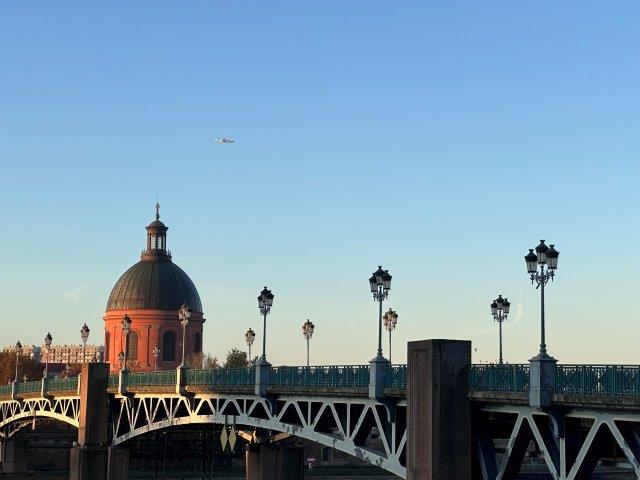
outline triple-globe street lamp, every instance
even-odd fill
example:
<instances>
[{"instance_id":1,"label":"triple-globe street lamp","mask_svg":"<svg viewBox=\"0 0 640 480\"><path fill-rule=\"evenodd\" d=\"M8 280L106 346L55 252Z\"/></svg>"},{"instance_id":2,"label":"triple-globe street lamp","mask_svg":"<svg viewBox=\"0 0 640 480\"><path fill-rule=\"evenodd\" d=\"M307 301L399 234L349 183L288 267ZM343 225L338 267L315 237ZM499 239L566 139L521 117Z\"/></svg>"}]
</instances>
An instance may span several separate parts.
<instances>
[{"instance_id":1,"label":"triple-globe street lamp","mask_svg":"<svg viewBox=\"0 0 640 480\"><path fill-rule=\"evenodd\" d=\"M178 315L181 322L182 330L182 361L180 367L185 367L185 360L186 338L186 328L188 324L191 315L191 311L187 304L183 304L178 311Z\"/></svg>"},{"instance_id":2,"label":"triple-globe street lamp","mask_svg":"<svg viewBox=\"0 0 640 480\"><path fill-rule=\"evenodd\" d=\"M310 347L310 341L313 335L315 327L313 323L308 319L302 326L302 332L304 337L306 341L307 353L307 361L306 363L308 369L310 365L309 357L310 357L309 353Z\"/></svg>"},{"instance_id":3,"label":"triple-globe street lamp","mask_svg":"<svg viewBox=\"0 0 640 480\"><path fill-rule=\"evenodd\" d=\"M121 361L121 370L124 372L128 371L127 368L127 359L129 344L129 334L131 330L131 324L132 322L129 316L125 314L122 320L121 324L122 330L124 337L124 347L123 352L119 352L122 356ZM120 360L120 354L119 357Z\"/></svg>"},{"instance_id":4,"label":"triple-globe street lamp","mask_svg":"<svg viewBox=\"0 0 640 480\"><path fill-rule=\"evenodd\" d=\"M86 363L86 345L89 335L90 331L89 327L85 323L81 329L80 331L83 344L82 357L82 363Z\"/></svg>"},{"instance_id":5,"label":"triple-globe street lamp","mask_svg":"<svg viewBox=\"0 0 640 480\"><path fill-rule=\"evenodd\" d=\"M392 348L391 350L392 344L391 339L393 330L395 329L397 324L398 316L396 312L390 308L385 314L383 318L384 327L388 331L389 335L389 363L391 361Z\"/></svg>"},{"instance_id":6,"label":"triple-globe street lamp","mask_svg":"<svg viewBox=\"0 0 640 480\"><path fill-rule=\"evenodd\" d=\"M260 360L262 364L266 363L266 320L271 308L273 304L274 294L265 286L257 298L258 302L259 310L263 317L263 343L262 356Z\"/></svg>"},{"instance_id":7,"label":"triple-globe street lamp","mask_svg":"<svg viewBox=\"0 0 640 480\"><path fill-rule=\"evenodd\" d=\"M373 295L373 299L379 303L379 317L378 340L378 346L376 360L383 360L382 351L382 303L388 296L390 288L392 276L388 272L388 270L383 270L381 265L372 275L369 280L371 292Z\"/></svg>"},{"instance_id":8,"label":"triple-globe street lamp","mask_svg":"<svg viewBox=\"0 0 640 480\"><path fill-rule=\"evenodd\" d=\"M16 345L15 343L16 356L15 377L15 382L18 382L18 372L19 356L22 354L23 350L22 345L20 341L17 341Z\"/></svg>"},{"instance_id":9,"label":"triple-globe street lamp","mask_svg":"<svg viewBox=\"0 0 640 480\"><path fill-rule=\"evenodd\" d=\"M540 240L540 244L535 249L529 249L529 253L524 257L527 265L527 273L529 273L532 285L537 284L536 289L540 288L541 294L541 340L538 358L548 358L545 340L545 319L544 296L545 285L549 282L549 280L553 281L557 267L559 252L555 249L553 243L549 246L545 245L545 240Z\"/></svg>"},{"instance_id":10,"label":"triple-globe street lamp","mask_svg":"<svg viewBox=\"0 0 640 480\"><path fill-rule=\"evenodd\" d=\"M155 371L159 370L158 369L158 360L160 353L160 348L157 344L153 349L153 354L155 362Z\"/></svg>"},{"instance_id":11,"label":"triple-globe street lamp","mask_svg":"<svg viewBox=\"0 0 640 480\"><path fill-rule=\"evenodd\" d=\"M50 333L49 331L45 337L44 341L46 352L46 360L44 374L45 379L48 375L48 366L49 362L50 348L52 344L52 337Z\"/></svg>"},{"instance_id":12,"label":"triple-globe street lamp","mask_svg":"<svg viewBox=\"0 0 640 480\"><path fill-rule=\"evenodd\" d=\"M248 363L251 364L252 360L251 353L251 349L253 344L255 340L255 332L250 328L249 328L244 335L246 343L248 347Z\"/></svg>"},{"instance_id":13,"label":"triple-globe street lamp","mask_svg":"<svg viewBox=\"0 0 640 480\"><path fill-rule=\"evenodd\" d=\"M491 313L494 320L499 323L499 359L498 363L503 365L502 331L502 322L507 320L509 312L510 306L510 302L506 298L502 298L502 295L498 295L500 296L490 304Z\"/></svg>"}]
</instances>

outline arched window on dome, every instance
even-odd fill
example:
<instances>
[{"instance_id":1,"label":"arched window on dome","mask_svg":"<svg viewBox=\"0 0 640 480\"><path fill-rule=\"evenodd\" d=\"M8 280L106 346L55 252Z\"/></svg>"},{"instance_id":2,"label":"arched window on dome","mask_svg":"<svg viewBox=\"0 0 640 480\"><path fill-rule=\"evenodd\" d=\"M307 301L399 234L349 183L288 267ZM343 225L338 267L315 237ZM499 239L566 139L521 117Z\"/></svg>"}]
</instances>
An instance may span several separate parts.
<instances>
[{"instance_id":1,"label":"arched window on dome","mask_svg":"<svg viewBox=\"0 0 640 480\"><path fill-rule=\"evenodd\" d=\"M162 357L163 361L175 361L175 333L172 331L168 331L163 334L163 340Z\"/></svg>"},{"instance_id":2,"label":"arched window on dome","mask_svg":"<svg viewBox=\"0 0 640 480\"><path fill-rule=\"evenodd\" d=\"M134 330L129 333L128 339L127 358L127 362L134 362L138 360L138 335Z\"/></svg>"},{"instance_id":3,"label":"arched window on dome","mask_svg":"<svg viewBox=\"0 0 640 480\"><path fill-rule=\"evenodd\" d=\"M194 338L194 353L200 353L202 350L201 334L198 332L196 332Z\"/></svg>"}]
</instances>

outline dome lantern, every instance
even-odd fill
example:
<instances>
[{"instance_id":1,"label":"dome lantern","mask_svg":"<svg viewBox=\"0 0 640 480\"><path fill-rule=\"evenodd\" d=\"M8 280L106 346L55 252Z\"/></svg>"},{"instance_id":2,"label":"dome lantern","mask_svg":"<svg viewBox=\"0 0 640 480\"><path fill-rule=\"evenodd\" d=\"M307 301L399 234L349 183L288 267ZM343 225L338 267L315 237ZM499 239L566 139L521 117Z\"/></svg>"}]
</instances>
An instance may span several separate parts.
<instances>
[{"instance_id":1,"label":"dome lantern","mask_svg":"<svg viewBox=\"0 0 640 480\"><path fill-rule=\"evenodd\" d=\"M143 260L151 260L161 258L171 258L171 254L166 247L166 233L168 229L164 223L160 221L160 216L159 211L160 205L156 203L156 211L155 220L146 227L147 233L147 247L145 251L143 251L141 258Z\"/></svg>"}]
</instances>

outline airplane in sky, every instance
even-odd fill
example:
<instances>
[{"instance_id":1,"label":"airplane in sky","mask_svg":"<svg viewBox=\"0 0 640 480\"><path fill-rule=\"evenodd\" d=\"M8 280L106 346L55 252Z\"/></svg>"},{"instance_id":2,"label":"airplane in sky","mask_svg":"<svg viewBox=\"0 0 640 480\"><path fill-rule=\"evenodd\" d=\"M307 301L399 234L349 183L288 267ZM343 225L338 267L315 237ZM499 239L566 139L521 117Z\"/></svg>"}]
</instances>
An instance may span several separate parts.
<instances>
[{"instance_id":1,"label":"airplane in sky","mask_svg":"<svg viewBox=\"0 0 640 480\"><path fill-rule=\"evenodd\" d=\"M235 142L235 140L234 139L226 138L216 138L213 140L217 143L230 144Z\"/></svg>"}]
</instances>

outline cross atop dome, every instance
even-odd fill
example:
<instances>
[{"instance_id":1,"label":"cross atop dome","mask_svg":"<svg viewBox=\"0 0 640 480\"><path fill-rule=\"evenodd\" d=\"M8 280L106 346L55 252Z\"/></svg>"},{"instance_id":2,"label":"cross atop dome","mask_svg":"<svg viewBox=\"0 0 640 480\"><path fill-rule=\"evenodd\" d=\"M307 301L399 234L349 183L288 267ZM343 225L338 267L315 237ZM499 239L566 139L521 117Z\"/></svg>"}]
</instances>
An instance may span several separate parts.
<instances>
[{"instance_id":1,"label":"cross atop dome","mask_svg":"<svg viewBox=\"0 0 640 480\"><path fill-rule=\"evenodd\" d=\"M156 210L156 214L155 216L156 220L159 220L160 217L159 212L160 206L158 202L157 202L155 206Z\"/></svg>"}]
</instances>

